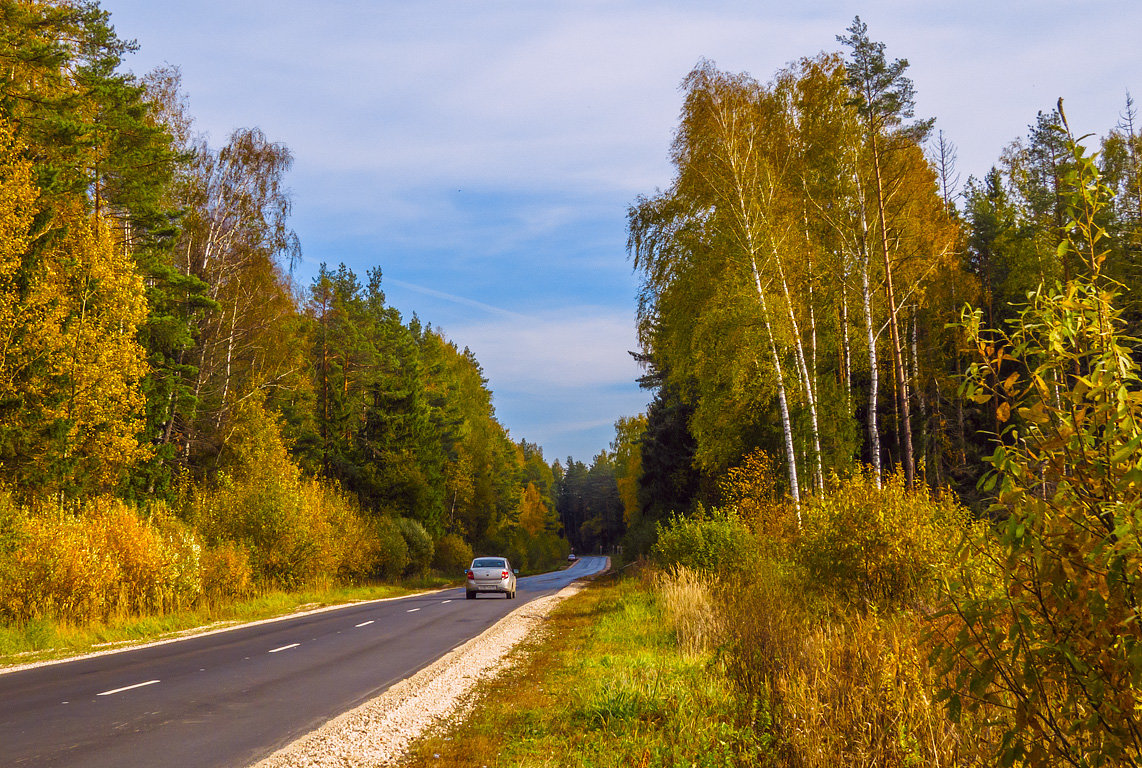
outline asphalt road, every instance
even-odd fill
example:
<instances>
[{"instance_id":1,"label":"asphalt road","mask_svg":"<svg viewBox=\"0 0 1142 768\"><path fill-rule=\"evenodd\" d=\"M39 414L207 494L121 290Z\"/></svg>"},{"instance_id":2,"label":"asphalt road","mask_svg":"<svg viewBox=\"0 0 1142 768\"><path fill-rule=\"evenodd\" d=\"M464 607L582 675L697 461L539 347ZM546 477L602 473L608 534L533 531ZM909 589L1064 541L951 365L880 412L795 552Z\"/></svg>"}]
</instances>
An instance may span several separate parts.
<instances>
[{"instance_id":1,"label":"asphalt road","mask_svg":"<svg viewBox=\"0 0 1142 768\"><path fill-rule=\"evenodd\" d=\"M367 701L476 635L528 601L557 591L572 581L604 569L606 558L587 556L565 571L520 578L515 601L491 594L466 601L463 588L395 600L373 602L210 634L164 644L0 674L0 767L33 766L73 766L85 768L203 768L250 765L339 714Z\"/></svg>"}]
</instances>

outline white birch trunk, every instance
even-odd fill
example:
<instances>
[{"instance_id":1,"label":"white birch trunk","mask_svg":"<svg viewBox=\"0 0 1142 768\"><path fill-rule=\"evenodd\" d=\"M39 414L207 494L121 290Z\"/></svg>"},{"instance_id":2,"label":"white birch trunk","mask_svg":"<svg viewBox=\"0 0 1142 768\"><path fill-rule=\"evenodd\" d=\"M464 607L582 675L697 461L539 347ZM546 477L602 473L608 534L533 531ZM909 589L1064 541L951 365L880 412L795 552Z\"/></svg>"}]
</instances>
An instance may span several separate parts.
<instances>
[{"instance_id":1,"label":"white birch trunk","mask_svg":"<svg viewBox=\"0 0 1142 768\"><path fill-rule=\"evenodd\" d=\"M219 404L219 409L215 419L215 428L219 429L227 409L226 401L228 396L232 375L233 354L236 334L236 321L240 299L241 283L240 279L235 282L235 292L229 327L229 331L227 335L223 382Z\"/></svg>"},{"instance_id":2,"label":"white birch trunk","mask_svg":"<svg viewBox=\"0 0 1142 768\"><path fill-rule=\"evenodd\" d=\"M842 251L842 271L840 313L841 317L841 334L845 399L845 414L851 417L854 413L853 402L851 347L849 336L849 322L847 284L848 280L848 255Z\"/></svg>"},{"instance_id":3,"label":"white birch trunk","mask_svg":"<svg viewBox=\"0 0 1142 768\"><path fill-rule=\"evenodd\" d=\"M800 526L800 493L797 462L783 371L757 261L758 250L756 239L759 230L760 206L753 196L773 192L772 185L765 185L760 179L746 173L754 152L751 133L741 137L734 129L735 115L720 112L717 116L726 153L725 157L732 179L731 199L737 204L735 214L741 228L739 243L748 259L748 264L752 274L777 382L779 406L787 457L787 467L791 496L797 510L798 523ZM744 149L739 147L739 141L745 144ZM747 202L747 191L751 196Z\"/></svg>"},{"instance_id":4,"label":"white birch trunk","mask_svg":"<svg viewBox=\"0 0 1142 768\"><path fill-rule=\"evenodd\" d=\"M881 488L881 464L877 407L879 383L875 328L871 305L871 289L869 271L869 253L865 247L862 262L862 301L866 329L870 372L869 404L867 417L870 445L870 458L877 488Z\"/></svg>"},{"instance_id":5,"label":"white birch trunk","mask_svg":"<svg viewBox=\"0 0 1142 768\"><path fill-rule=\"evenodd\" d=\"M823 473L814 383L807 364L800 329L794 312L793 301L780 256L774 247L773 252L774 262L778 269L791 327L796 362L802 387L804 391L810 415L813 447L814 477L815 484L818 489L823 489ZM761 290L760 279L756 282L760 296ZM757 277L757 269L755 264L754 269L755 280Z\"/></svg>"},{"instance_id":6,"label":"white birch trunk","mask_svg":"<svg viewBox=\"0 0 1142 768\"><path fill-rule=\"evenodd\" d=\"M777 382L779 407L787 456L788 477L790 486L790 494L795 504L798 526L801 524L800 497L797 462L792 433L792 428L784 380L783 370L769 317L769 313L756 261L751 259L751 264L761 310L763 323L769 344L769 348Z\"/></svg>"}]
</instances>

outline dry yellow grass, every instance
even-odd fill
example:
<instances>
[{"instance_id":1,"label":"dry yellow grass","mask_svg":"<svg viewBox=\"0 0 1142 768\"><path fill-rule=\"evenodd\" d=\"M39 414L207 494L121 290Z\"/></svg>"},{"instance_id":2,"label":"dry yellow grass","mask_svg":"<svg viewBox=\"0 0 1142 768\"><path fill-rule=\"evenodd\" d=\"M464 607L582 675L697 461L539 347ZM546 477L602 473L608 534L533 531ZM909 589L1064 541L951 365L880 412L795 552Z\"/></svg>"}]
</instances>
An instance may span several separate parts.
<instances>
[{"instance_id":1,"label":"dry yellow grass","mask_svg":"<svg viewBox=\"0 0 1142 768\"><path fill-rule=\"evenodd\" d=\"M708 574L682 566L676 566L666 573L660 574L655 578L655 586L665 613L676 634L678 646L684 653L691 654L705 653L719 644L721 638L720 623L714 602L711 578Z\"/></svg>"}]
</instances>

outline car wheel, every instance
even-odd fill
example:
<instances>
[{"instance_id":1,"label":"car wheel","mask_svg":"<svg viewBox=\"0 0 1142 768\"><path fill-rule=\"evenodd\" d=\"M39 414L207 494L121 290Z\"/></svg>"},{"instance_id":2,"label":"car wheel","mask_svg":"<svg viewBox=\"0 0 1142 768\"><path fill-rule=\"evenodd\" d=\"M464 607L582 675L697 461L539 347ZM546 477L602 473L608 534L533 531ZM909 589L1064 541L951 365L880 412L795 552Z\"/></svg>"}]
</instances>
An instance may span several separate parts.
<instances>
[{"instance_id":1,"label":"car wheel","mask_svg":"<svg viewBox=\"0 0 1142 768\"><path fill-rule=\"evenodd\" d=\"M466 599L470 600L475 598L475 593L473 592L466 592Z\"/></svg>"}]
</instances>

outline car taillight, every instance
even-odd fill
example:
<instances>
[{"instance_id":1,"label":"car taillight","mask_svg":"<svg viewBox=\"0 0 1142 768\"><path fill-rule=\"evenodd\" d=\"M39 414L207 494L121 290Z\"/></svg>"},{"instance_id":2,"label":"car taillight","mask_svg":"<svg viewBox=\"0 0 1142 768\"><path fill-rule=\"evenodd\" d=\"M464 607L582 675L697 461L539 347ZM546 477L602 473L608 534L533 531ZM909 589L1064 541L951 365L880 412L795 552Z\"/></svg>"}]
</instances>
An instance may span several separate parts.
<instances>
[{"instance_id":1,"label":"car taillight","mask_svg":"<svg viewBox=\"0 0 1142 768\"><path fill-rule=\"evenodd\" d=\"M509 577L509 573L506 569L501 572L501 579L506 579Z\"/></svg>"},{"instance_id":2,"label":"car taillight","mask_svg":"<svg viewBox=\"0 0 1142 768\"><path fill-rule=\"evenodd\" d=\"M473 570L469 569L466 574L467 579L470 580L474 580L475 576Z\"/></svg>"}]
</instances>

